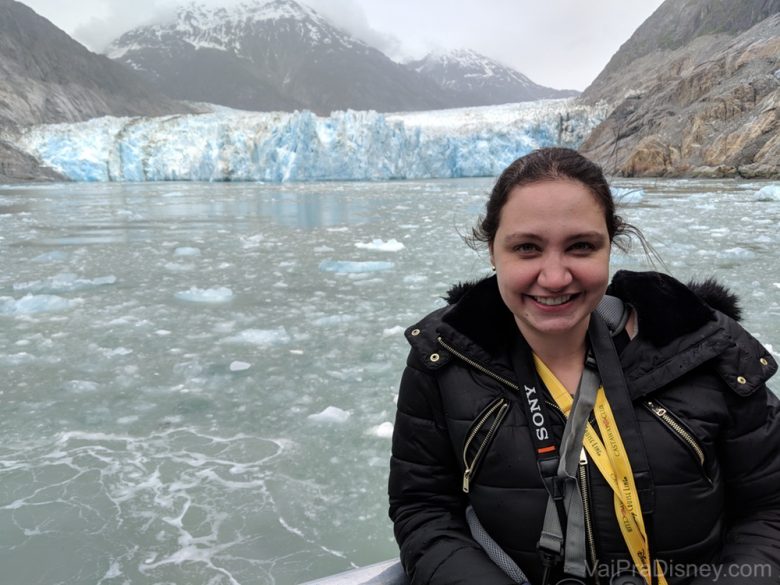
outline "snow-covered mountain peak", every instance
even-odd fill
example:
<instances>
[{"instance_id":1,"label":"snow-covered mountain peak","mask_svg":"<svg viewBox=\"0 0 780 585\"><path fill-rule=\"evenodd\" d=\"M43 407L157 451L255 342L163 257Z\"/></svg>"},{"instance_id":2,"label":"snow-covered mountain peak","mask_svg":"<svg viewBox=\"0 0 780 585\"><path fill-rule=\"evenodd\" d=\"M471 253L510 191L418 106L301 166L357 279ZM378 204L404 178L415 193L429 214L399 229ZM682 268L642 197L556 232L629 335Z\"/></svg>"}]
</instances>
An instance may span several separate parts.
<instances>
[{"instance_id":1,"label":"snow-covered mountain peak","mask_svg":"<svg viewBox=\"0 0 780 585\"><path fill-rule=\"evenodd\" d=\"M311 8L294 0L256 0L239 4L231 8L210 8L196 1L178 6L174 21L134 29L124 34L110 45L107 54L111 59L119 59L128 52L146 47L157 49L185 43L197 48L209 48L235 52L241 55L241 47L248 38L266 38L285 32L294 32L312 45L353 47L364 45L346 33Z\"/></svg>"},{"instance_id":2,"label":"snow-covered mountain peak","mask_svg":"<svg viewBox=\"0 0 780 585\"><path fill-rule=\"evenodd\" d=\"M293 0L274 0L266 1L258 0L254 2L244 2L239 5L236 13L240 15L243 14L247 19L251 19L256 21L267 20L271 21L289 19L303 20L310 19L318 22L325 20L318 13L308 6L299 3Z\"/></svg>"},{"instance_id":3,"label":"snow-covered mountain peak","mask_svg":"<svg viewBox=\"0 0 780 585\"><path fill-rule=\"evenodd\" d=\"M468 78L475 80L480 79L484 81L491 79L497 79L510 80L521 85L528 85L532 83L526 76L511 68L506 66L491 58L470 49L457 49L448 51L440 51L429 54L423 59L414 63L414 68L419 72L431 72L438 71L442 77L441 82L446 85L447 71L451 74L456 71ZM450 79L450 83L455 81Z\"/></svg>"},{"instance_id":4,"label":"snow-covered mountain peak","mask_svg":"<svg viewBox=\"0 0 780 585\"><path fill-rule=\"evenodd\" d=\"M507 103L528 100L570 96L574 92L564 92L540 86L518 71L472 49L457 49L431 53L421 60L408 63L406 66L434 81L438 85L448 91L457 92L464 96L463 101L474 103Z\"/></svg>"}]
</instances>

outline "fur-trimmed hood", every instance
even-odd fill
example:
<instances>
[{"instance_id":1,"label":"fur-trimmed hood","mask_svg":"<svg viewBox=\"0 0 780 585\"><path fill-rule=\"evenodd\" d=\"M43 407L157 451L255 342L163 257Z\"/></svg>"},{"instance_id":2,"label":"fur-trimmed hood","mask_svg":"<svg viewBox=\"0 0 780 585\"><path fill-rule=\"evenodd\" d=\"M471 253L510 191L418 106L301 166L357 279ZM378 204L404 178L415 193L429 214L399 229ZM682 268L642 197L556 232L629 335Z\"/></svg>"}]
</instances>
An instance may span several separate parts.
<instances>
[{"instance_id":1,"label":"fur-trimmed hood","mask_svg":"<svg viewBox=\"0 0 780 585\"><path fill-rule=\"evenodd\" d=\"M617 297L635 309L639 335L621 354L621 361L634 398L651 392L708 360L723 379L737 394L747 395L758 389L777 369L776 362L768 351L736 322L741 312L735 295L714 280L684 284L670 276L655 272L618 271L607 289L607 294ZM406 335L418 359L429 369L443 368L450 361L449 352L442 349L442 340L453 345L476 362L490 365L502 376L513 376L511 364L506 360L506 350L517 338L518 330L513 316L500 297L496 277L492 276L476 282L462 283L453 287L447 298L450 304L430 314L407 330ZM427 359L434 354L435 360Z\"/></svg>"},{"instance_id":2,"label":"fur-trimmed hood","mask_svg":"<svg viewBox=\"0 0 780 585\"><path fill-rule=\"evenodd\" d=\"M742 311L737 296L714 279L690 282L686 285L670 276L656 272L634 272L622 270L617 272L607 290L607 294L620 298L636 310L643 335L656 345L663 345L670 340L694 331L715 318L714 309L737 321L741 318ZM464 331L475 339L496 338L495 324L501 320L492 317L507 317L509 312L499 298L499 306L485 306L499 293L494 275L479 281L462 282L453 286L444 298L452 308L444 319L462 331L465 324L471 331ZM491 289L488 297L469 294L478 289ZM483 336L479 330L481 324L488 324L492 329ZM478 321L464 318L475 313L484 316ZM479 307L474 306L475 300L471 296L480 296ZM459 304L461 300L466 304L462 309ZM515 333L511 327L509 333Z\"/></svg>"}]
</instances>

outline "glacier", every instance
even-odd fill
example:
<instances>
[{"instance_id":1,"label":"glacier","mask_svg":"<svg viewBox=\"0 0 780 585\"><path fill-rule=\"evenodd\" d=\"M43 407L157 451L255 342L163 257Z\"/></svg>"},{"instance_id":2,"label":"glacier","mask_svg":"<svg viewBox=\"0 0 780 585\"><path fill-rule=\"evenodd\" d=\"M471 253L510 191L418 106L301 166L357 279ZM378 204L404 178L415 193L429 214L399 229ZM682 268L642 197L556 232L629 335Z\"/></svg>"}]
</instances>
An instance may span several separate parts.
<instances>
[{"instance_id":1,"label":"glacier","mask_svg":"<svg viewBox=\"0 0 780 585\"><path fill-rule=\"evenodd\" d=\"M516 158L538 147L557 145L576 148L606 114L606 107L581 105L570 98L494 106L420 112L385 114L369 111L338 111L325 118L310 112L248 112L216 107L211 113L157 117L102 117L78 123L41 125L26 128L14 141L19 148L74 181L123 182L160 181L258 181L263 182L416 179L494 176Z\"/></svg>"}]
</instances>

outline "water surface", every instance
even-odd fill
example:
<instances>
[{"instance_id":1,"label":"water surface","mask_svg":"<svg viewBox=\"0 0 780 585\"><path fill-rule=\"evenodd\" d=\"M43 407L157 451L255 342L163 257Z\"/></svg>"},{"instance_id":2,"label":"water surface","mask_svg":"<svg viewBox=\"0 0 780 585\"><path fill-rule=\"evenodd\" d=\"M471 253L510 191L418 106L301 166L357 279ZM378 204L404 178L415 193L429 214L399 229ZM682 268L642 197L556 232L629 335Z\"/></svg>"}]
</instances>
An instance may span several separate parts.
<instances>
[{"instance_id":1,"label":"water surface","mask_svg":"<svg viewBox=\"0 0 780 585\"><path fill-rule=\"evenodd\" d=\"M396 555L397 550L386 514L386 475L398 379L407 351L402 329L437 306L451 283L488 274L487 256L467 249L461 239L481 210L491 180L468 179L379 183L243 184L80 184L0 188L0 364L4 377L0 423L0 556L4 582L28 585L291 584ZM641 195L621 211L628 220L642 227L674 275L682 279L716 276L743 298L746 325L765 343L780 349L780 202L753 200L761 182L641 180L614 183ZM636 247L633 255L616 255L612 268L648 268Z\"/></svg>"}]
</instances>

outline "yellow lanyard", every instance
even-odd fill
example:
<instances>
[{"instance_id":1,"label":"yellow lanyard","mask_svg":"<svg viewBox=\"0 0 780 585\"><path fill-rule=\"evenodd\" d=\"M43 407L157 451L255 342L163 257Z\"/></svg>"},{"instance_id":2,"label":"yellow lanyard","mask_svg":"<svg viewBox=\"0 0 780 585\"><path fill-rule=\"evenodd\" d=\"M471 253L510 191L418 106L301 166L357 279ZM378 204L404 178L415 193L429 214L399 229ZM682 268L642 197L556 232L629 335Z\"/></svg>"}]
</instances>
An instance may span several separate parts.
<instances>
[{"instance_id":1,"label":"yellow lanyard","mask_svg":"<svg viewBox=\"0 0 780 585\"><path fill-rule=\"evenodd\" d=\"M651 562L645 527L631 466L613 414L605 394L604 387L600 386L597 391L594 413L602 437L606 440L606 445L588 422L584 437L584 447L613 491L615 512L623 537L635 565L644 579L649 583ZM534 354L535 366L549 392L567 418L573 405L573 398L549 368ZM660 566L656 560L656 573L659 585L668 585Z\"/></svg>"}]
</instances>

